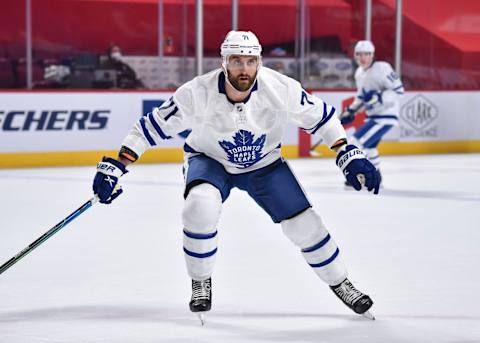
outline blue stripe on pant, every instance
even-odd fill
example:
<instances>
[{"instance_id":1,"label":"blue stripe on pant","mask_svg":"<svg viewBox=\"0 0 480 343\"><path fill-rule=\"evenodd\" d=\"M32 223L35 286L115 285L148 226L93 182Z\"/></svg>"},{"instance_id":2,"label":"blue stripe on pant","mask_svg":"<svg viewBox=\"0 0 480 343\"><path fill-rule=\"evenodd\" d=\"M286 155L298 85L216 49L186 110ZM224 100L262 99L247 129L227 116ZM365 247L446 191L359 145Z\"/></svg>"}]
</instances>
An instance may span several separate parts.
<instances>
[{"instance_id":1,"label":"blue stripe on pant","mask_svg":"<svg viewBox=\"0 0 480 343\"><path fill-rule=\"evenodd\" d=\"M310 247L302 249L302 253L308 264L313 268L317 268L326 266L335 260L339 253L339 248L331 237L328 232L327 236L314 245Z\"/></svg>"},{"instance_id":2,"label":"blue stripe on pant","mask_svg":"<svg viewBox=\"0 0 480 343\"><path fill-rule=\"evenodd\" d=\"M382 125L378 123L373 120L367 120L365 124L363 125L355 132L353 136L361 143L363 148L375 148L379 143L382 138L393 126L391 125Z\"/></svg>"},{"instance_id":3,"label":"blue stripe on pant","mask_svg":"<svg viewBox=\"0 0 480 343\"><path fill-rule=\"evenodd\" d=\"M333 261L334 261L336 257L337 257L339 253L339 249L337 248L332 256L325 260L321 262L313 264L309 264L311 267L316 268L325 266L329 264Z\"/></svg>"},{"instance_id":4,"label":"blue stripe on pant","mask_svg":"<svg viewBox=\"0 0 480 343\"><path fill-rule=\"evenodd\" d=\"M205 253L196 253L187 249L184 247L183 249L186 254L192 257L199 258L205 258L209 257L213 255L217 252L217 248L209 252Z\"/></svg>"},{"instance_id":5,"label":"blue stripe on pant","mask_svg":"<svg viewBox=\"0 0 480 343\"><path fill-rule=\"evenodd\" d=\"M346 276L346 268L339 256L340 252L338 247L334 240L331 237L329 233L327 236L322 239L317 243L310 247L302 249L302 254L308 264L319 277L330 285L337 284L342 281L343 281Z\"/></svg>"},{"instance_id":6,"label":"blue stripe on pant","mask_svg":"<svg viewBox=\"0 0 480 343\"><path fill-rule=\"evenodd\" d=\"M206 233L195 233L184 229L183 234L183 248L188 269L191 278L197 280L203 280L211 276L215 262L217 250L217 231Z\"/></svg>"}]
</instances>

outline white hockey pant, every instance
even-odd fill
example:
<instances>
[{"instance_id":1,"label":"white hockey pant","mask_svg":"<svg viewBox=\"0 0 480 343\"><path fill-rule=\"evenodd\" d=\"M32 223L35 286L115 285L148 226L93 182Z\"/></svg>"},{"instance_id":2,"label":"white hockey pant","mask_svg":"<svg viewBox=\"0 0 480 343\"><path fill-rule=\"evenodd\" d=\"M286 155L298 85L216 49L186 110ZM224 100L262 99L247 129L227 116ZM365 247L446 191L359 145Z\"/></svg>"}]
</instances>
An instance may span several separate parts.
<instances>
[{"instance_id":1,"label":"white hockey pant","mask_svg":"<svg viewBox=\"0 0 480 343\"><path fill-rule=\"evenodd\" d=\"M189 193L185 201L182 216L184 230L183 233L183 246L187 269L189 276L195 280L204 280L210 277L213 271L216 258L217 246L217 232L216 227L221 213L222 201L220 191L209 183L202 183L192 188Z\"/></svg>"},{"instance_id":2,"label":"white hockey pant","mask_svg":"<svg viewBox=\"0 0 480 343\"><path fill-rule=\"evenodd\" d=\"M323 281L332 286L341 283L347 276L347 271L345 266L339 256L339 250L337 245L330 235L318 214L313 209L309 208L300 214L290 219L282 221L281 224L284 234L297 246L301 249L302 255L315 272Z\"/></svg>"},{"instance_id":3,"label":"white hockey pant","mask_svg":"<svg viewBox=\"0 0 480 343\"><path fill-rule=\"evenodd\" d=\"M365 129L360 128L361 134L357 133L353 136L349 138L349 142L350 142L360 148L365 154L368 160L378 169L380 168L380 160L378 151L377 147L379 142L388 130L393 126L371 121L370 123L364 125Z\"/></svg>"}]
</instances>

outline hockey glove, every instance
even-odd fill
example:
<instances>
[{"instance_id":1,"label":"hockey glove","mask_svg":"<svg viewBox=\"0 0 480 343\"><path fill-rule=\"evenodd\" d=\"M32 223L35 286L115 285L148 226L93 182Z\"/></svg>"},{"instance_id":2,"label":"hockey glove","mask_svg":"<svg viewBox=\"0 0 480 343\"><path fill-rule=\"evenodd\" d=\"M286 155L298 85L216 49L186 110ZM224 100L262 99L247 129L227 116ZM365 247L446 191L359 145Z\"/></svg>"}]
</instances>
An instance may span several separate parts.
<instances>
[{"instance_id":1,"label":"hockey glove","mask_svg":"<svg viewBox=\"0 0 480 343\"><path fill-rule=\"evenodd\" d=\"M375 92L372 96L370 100L366 104L366 110L370 110L374 109L377 105L379 105L383 104L382 92Z\"/></svg>"},{"instance_id":2,"label":"hockey glove","mask_svg":"<svg viewBox=\"0 0 480 343\"><path fill-rule=\"evenodd\" d=\"M372 99L372 98L377 91L376 90L372 90L368 91L366 89L362 88L362 93L357 97L365 103L369 103Z\"/></svg>"},{"instance_id":3,"label":"hockey glove","mask_svg":"<svg viewBox=\"0 0 480 343\"><path fill-rule=\"evenodd\" d=\"M367 160L363 152L354 145L348 145L339 151L336 160L336 164L342 171L347 181L353 186L355 190L360 191L364 185L368 191L374 191L374 195L379 193L380 179L378 172L371 162Z\"/></svg>"},{"instance_id":4,"label":"hockey glove","mask_svg":"<svg viewBox=\"0 0 480 343\"><path fill-rule=\"evenodd\" d=\"M346 125L351 123L354 121L355 117L355 111L348 107L341 113L340 118L340 120L342 125Z\"/></svg>"},{"instance_id":5,"label":"hockey glove","mask_svg":"<svg viewBox=\"0 0 480 343\"><path fill-rule=\"evenodd\" d=\"M383 104L382 93L382 92L375 90L367 91L364 89L362 89L362 94L358 96L365 104L366 108L366 110L370 110L374 108L377 103L382 104Z\"/></svg>"},{"instance_id":6,"label":"hockey glove","mask_svg":"<svg viewBox=\"0 0 480 343\"><path fill-rule=\"evenodd\" d=\"M97 172L94 179L93 184L93 191L99 198L100 203L109 204L120 195L124 191L119 187L117 187L118 179L119 177L128 172L123 164L117 160L112 158L107 157L103 157L102 161L97 164Z\"/></svg>"}]
</instances>

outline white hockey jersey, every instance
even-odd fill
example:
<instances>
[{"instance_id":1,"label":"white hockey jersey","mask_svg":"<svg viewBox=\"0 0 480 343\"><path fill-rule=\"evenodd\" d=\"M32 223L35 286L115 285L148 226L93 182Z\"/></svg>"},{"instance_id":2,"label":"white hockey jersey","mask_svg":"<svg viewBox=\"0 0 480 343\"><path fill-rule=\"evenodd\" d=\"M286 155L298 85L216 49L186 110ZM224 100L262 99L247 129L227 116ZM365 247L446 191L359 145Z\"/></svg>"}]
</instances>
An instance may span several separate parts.
<instances>
[{"instance_id":1,"label":"white hockey jersey","mask_svg":"<svg viewBox=\"0 0 480 343\"><path fill-rule=\"evenodd\" d=\"M363 102L359 97L369 91L375 90L381 92L382 96L382 102L376 104L371 108L367 108L366 113L368 117L382 124L389 125L397 125L399 112L399 96L404 95L404 87L399 77L392 68L389 63L381 61L374 61L370 67L365 70L362 67L358 67L355 73L355 79L357 87L357 96L350 108L358 108Z\"/></svg>"},{"instance_id":2,"label":"white hockey jersey","mask_svg":"<svg viewBox=\"0 0 480 343\"><path fill-rule=\"evenodd\" d=\"M339 139L347 137L333 108L320 99L307 93L296 80L262 66L258 72L256 81L248 98L242 102L234 103L227 97L225 89L225 76L221 68L197 77L178 88L172 98L150 113L142 117L134 126L122 144L132 150L140 156L145 150L156 145L161 141L187 129L191 129L184 146L185 158L201 153L221 163L229 173L237 174L251 171L265 166L280 158L281 137L288 122L292 122L309 133L316 133L322 136L326 145L331 146Z\"/></svg>"}]
</instances>

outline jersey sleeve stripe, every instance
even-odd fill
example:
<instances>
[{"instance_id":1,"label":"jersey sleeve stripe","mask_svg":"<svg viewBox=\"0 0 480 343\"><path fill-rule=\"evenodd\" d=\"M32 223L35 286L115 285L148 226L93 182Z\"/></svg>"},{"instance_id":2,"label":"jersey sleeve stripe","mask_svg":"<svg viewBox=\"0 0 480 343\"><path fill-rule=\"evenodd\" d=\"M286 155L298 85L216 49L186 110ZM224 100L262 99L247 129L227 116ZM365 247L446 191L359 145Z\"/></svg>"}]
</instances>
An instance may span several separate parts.
<instances>
[{"instance_id":1,"label":"jersey sleeve stripe","mask_svg":"<svg viewBox=\"0 0 480 343\"><path fill-rule=\"evenodd\" d=\"M170 97L169 99L162 104L159 108L163 109L167 109L172 106L175 105L174 100L173 102L173 97Z\"/></svg>"},{"instance_id":2,"label":"jersey sleeve stripe","mask_svg":"<svg viewBox=\"0 0 480 343\"><path fill-rule=\"evenodd\" d=\"M156 144L155 142L148 131L147 127L146 129L145 117L142 117L140 120L140 122L142 129L144 135L151 146L155 146Z\"/></svg>"},{"instance_id":3,"label":"jersey sleeve stripe","mask_svg":"<svg viewBox=\"0 0 480 343\"><path fill-rule=\"evenodd\" d=\"M178 111L178 107L176 105L175 107L169 114L165 116L164 120L166 121Z\"/></svg>"},{"instance_id":4,"label":"jersey sleeve stripe","mask_svg":"<svg viewBox=\"0 0 480 343\"><path fill-rule=\"evenodd\" d=\"M401 89L404 88L403 84L401 85L396 87L392 90L396 91Z\"/></svg>"},{"instance_id":5,"label":"jersey sleeve stripe","mask_svg":"<svg viewBox=\"0 0 480 343\"><path fill-rule=\"evenodd\" d=\"M310 129L311 130L310 134L315 134L319 128L320 129L326 122L328 122L335 112L335 108L333 106L329 113L325 118L326 110L322 119L314 128Z\"/></svg>"},{"instance_id":6,"label":"jersey sleeve stripe","mask_svg":"<svg viewBox=\"0 0 480 343\"><path fill-rule=\"evenodd\" d=\"M153 113L149 113L148 116L149 119L152 125L162 139L167 139L171 138L170 136L166 135L159 125L156 121L154 117Z\"/></svg>"}]
</instances>

